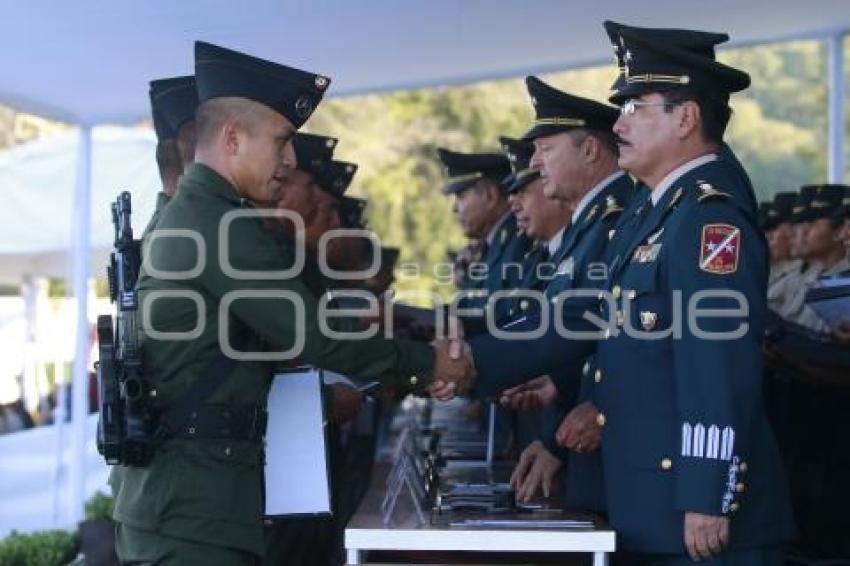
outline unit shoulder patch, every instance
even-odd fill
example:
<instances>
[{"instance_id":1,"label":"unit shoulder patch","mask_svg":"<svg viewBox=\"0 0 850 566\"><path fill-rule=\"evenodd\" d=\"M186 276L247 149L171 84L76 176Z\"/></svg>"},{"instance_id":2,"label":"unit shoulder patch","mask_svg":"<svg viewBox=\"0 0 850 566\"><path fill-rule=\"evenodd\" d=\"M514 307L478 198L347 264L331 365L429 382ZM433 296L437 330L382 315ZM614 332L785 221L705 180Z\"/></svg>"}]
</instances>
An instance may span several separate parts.
<instances>
[{"instance_id":1,"label":"unit shoulder patch","mask_svg":"<svg viewBox=\"0 0 850 566\"><path fill-rule=\"evenodd\" d=\"M699 268L708 273L723 275L735 273L738 267L742 234L739 228L730 224L714 223L702 226Z\"/></svg>"}]
</instances>

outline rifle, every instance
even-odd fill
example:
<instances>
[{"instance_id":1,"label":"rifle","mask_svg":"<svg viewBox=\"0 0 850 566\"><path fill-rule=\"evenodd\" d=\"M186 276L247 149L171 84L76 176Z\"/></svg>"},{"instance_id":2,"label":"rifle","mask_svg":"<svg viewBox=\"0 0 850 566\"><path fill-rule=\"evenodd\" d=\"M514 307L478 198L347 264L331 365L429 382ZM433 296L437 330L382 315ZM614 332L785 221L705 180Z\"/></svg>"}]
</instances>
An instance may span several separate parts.
<instances>
[{"instance_id":1,"label":"rifle","mask_svg":"<svg viewBox=\"0 0 850 566\"><path fill-rule=\"evenodd\" d=\"M133 239L131 223L131 195L124 190L111 205L112 219L115 232L114 247L107 269L107 275L111 302L116 304L116 325L110 315L99 316L97 321L99 360L96 364L99 398L99 419L97 435L98 449L108 464L145 466L153 454L155 421L150 400L156 393L149 386L143 374L137 329L138 297L136 286L141 264L141 241Z\"/></svg>"}]
</instances>

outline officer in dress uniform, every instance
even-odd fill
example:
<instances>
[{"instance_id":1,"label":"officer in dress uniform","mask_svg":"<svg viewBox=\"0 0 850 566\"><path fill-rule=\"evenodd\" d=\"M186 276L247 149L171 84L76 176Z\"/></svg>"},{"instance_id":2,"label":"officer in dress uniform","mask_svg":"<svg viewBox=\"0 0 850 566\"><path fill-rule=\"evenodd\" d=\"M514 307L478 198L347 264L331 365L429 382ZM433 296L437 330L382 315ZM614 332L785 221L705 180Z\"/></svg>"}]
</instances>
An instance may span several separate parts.
<instances>
[{"instance_id":1,"label":"officer in dress uniform","mask_svg":"<svg viewBox=\"0 0 850 566\"><path fill-rule=\"evenodd\" d=\"M432 371L454 373L448 355L417 343L376 339L354 342L332 340L319 331L317 300L298 276L281 277L294 264L296 251L276 243L253 210L254 206L272 207L287 170L296 164L290 139L318 105L329 83L328 77L298 70L199 41L195 45L195 73L199 98L196 161L182 177L178 194L164 210L156 228L188 231L195 236L153 240L138 281L142 362L157 420L157 448L148 466L115 466L110 481L115 498L118 555L124 562L168 564L254 564L263 553L262 493L264 406L270 383L271 366L263 355L273 351L279 360L293 360L356 376L428 384ZM281 290L298 297L301 307L280 298ZM470 373L466 366L457 376Z\"/></svg>"},{"instance_id":2,"label":"officer in dress uniform","mask_svg":"<svg viewBox=\"0 0 850 566\"><path fill-rule=\"evenodd\" d=\"M519 284L511 293L507 310L507 318L497 322L503 323L519 316L532 306L532 302L519 291L541 291L555 275L555 265L551 260L559 252L565 231L570 221L572 210L566 203L548 198L543 191L543 181L538 170L529 166L535 145L530 141L501 137L502 148L511 163L512 173L505 181L512 210L517 219L519 230L534 243L525 255L521 267Z\"/></svg>"},{"instance_id":3,"label":"officer in dress uniform","mask_svg":"<svg viewBox=\"0 0 850 566\"><path fill-rule=\"evenodd\" d=\"M730 113L728 96L749 86L749 76L702 54L668 44L649 31L619 26L619 42L623 49L623 80L612 98L623 110L614 130L620 139L620 164L650 189L650 196L622 221L613 245L608 281L598 310L606 324L598 336L593 401L599 410L606 503L610 522L618 534L618 544L633 562L644 564L686 564L695 559L720 564L781 564L781 545L793 535L794 529L778 451L764 413L761 395L761 346L766 308L767 246L745 197L749 189L725 158L717 156ZM479 382L527 379L558 358L575 360L593 347L575 335L554 349L548 334L532 342L515 341L534 362L510 362L515 344L506 341L500 359L488 358L471 342ZM580 321L589 302L576 302L560 314L565 327L574 330L591 328ZM699 308L731 311L724 317L700 316ZM684 322L679 313L692 313Z\"/></svg>"},{"instance_id":4,"label":"officer in dress uniform","mask_svg":"<svg viewBox=\"0 0 850 566\"><path fill-rule=\"evenodd\" d=\"M617 220L632 196L633 186L630 177L617 168L617 151L611 129L618 115L617 109L598 102L573 96L553 88L535 77L527 77L526 84L537 117L524 138L535 142L536 148L532 163L546 173L543 190L547 196L568 204L572 210L571 223L550 261L556 266L556 275L544 289L546 308L562 293L569 290L594 288L605 278L604 251L614 233ZM554 444L553 433L564 414L576 404L583 359L563 367L557 365L547 368L546 373L551 373L559 395L559 406L547 410L546 423L538 442L530 446L513 477L523 496L528 496L538 488L537 477L545 484L551 482L554 452L564 459L567 455ZM586 482L598 481L599 473L597 465L595 471L569 473L568 477L577 487L571 504L600 508L598 493ZM499 356L500 341L483 339L475 342L476 356ZM476 389L481 393L499 389L498 384L483 383L487 376L483 375ZM538 314L524 311L525 318L530 319ZM546 376L535 381L552 381ZM520 326L524 320L515 320Z\"/></svg>"},{"instance_id":5,"label":"officer in dress uniform","mask_svg":"<svg viewBox=\"0 0 850 566\"><path fill-rule=\"evenodd\" d=\"M470 267L462 289L463 294L458 306L465 309L484 309L490 296L495 292L516 287L520 281L515 269L505 269L507 264L520 264L532 241L520 233L517 227L516 218L510 209L503 180L511 173L508 157L500 153L461 153L439 148L438 153L448 179L442 192L455 198L454 211L466 236L480 242L479 257ZM467 334L483 331L483 315L468 317ZM495 302L495 321L505 317L506 301Z\"/></svg>"}]
</instances>

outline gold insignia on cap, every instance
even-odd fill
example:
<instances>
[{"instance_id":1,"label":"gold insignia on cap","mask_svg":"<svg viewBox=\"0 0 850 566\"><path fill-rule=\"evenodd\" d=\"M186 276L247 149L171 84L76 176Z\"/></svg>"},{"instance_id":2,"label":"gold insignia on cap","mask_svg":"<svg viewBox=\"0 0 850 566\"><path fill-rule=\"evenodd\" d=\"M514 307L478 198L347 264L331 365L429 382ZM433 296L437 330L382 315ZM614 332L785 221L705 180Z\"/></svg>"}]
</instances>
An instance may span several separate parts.
<instances>
[{"instance_id":1,"label":"gold insignia on cap","mask_svg":"<svg viewBox=\"0 0 850 566\"><path fill-rule=\"evenodd\" d=\"M691 79L688 75L669 75L648 73L637 75L629 75L628 66L626 66L626 81L628 84L639 83L662 83L685 84L689 84Z\"/></svg>"},{"instance_id":2,"label":"gold insignia on cap","mask_svg":"<svg viewBox=\"0 0 850 566\"><path fill-rule=\"evenodd\" d=\"M640 319L642 327L647 331L651 331L655 326L657 322L658 318L658 314L648 311L640 311Z\"/></svg>"},{"instance_id":3,"label":"gold insignia on cap","mask_svg":"<svg viewBox=\"0 0 850 566\"><path fill-rule=\"evenodd\" d=\"M314 80L315 87L321 90L325 89L329 83L329 79L326 77L321 75L317 75Z\"/></svg>"},{"instance_id":4,"label":"gold insignia on cap","mask_svg":"<svg viewBox=\"0 0 850 566\"><path fill-rule=\"evenodd\" d=\"M547 118L539 118L534 121L534 125L554 125L576 127L582 127L586 126L586 121L583 119L564 117L549 117Z\"/></svg>"}]
</instances>

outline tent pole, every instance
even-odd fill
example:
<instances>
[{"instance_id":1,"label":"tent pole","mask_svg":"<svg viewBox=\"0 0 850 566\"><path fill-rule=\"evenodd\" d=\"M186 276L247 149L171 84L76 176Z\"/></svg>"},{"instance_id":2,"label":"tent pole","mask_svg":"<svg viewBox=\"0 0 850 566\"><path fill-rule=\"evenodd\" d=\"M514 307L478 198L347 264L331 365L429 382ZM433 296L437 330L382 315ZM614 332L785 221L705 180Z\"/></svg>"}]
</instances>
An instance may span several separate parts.
<instances>
[{"instance_id":1,"label":"tent pole","mask_svg":"<svg viewBox=\"0 0 850 566\"><path fill-rule=\"evenodd\" d=\"M72 247L73 293L77 316L75 338L75 352L73 364L71 448L69 465L70 473L70 488L69 521L74 524L84 518L86 445L89 440L86 436L86 420L89 402L88 395L89 386L88 367L89 348L88 297L89 262L91 238L91 220L90 216L92 173L92 131L90 126L80 126L79 133L76 179L72 225Z\"/></svg>"},{"instance_id":2,"label":"tent pole","mask_svg":"<svg viewBox=\"0 0 850 566\"><path fill-rule=\"evenodd\" d=\"M36 277L32 274L25 274L21 286L21 293L24 303L24 315L26 323L24 348L23 355L22 389L21 393L26 409L32 413L36 410L40 398L37 377L36 332L39 285Z\"/></svg>"},{"instance_id":3,"label":"tent pole","mask_svg":"<svg viewBox=\"0 0 850 566\"><path fill-rule=\"evenodd\" d=\"M829 183L842 183L844 179L845 167L845 146L846 116L844 108L845 94L844 65L844 40L846 32L842 31L832 35L827 39L828 51L829 99L828 169L827 178Z\"/></svg>"}]
</instances>

